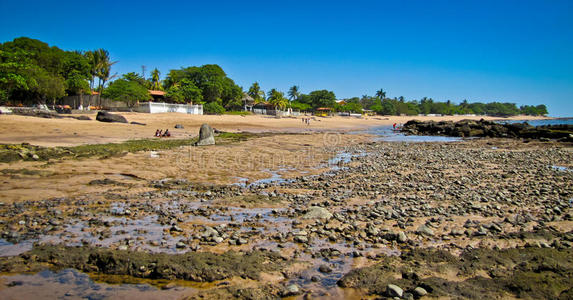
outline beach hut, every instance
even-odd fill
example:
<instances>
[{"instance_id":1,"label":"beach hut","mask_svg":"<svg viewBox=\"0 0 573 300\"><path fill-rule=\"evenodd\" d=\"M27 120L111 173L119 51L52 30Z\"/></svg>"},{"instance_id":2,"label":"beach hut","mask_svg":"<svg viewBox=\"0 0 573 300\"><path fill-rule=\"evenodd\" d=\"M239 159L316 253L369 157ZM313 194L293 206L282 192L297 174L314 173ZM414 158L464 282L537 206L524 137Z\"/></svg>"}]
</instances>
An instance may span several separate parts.
<instances>
[{"instance_id":1,"label":"beach hut","mask_svg":"<svg viewBox=\"0 0 573 300\"><path fill-rule=\"evenodd\" d=\"M255 104L255 100L251 96L246 93L243 93L243 96L241 100L244 105L244 110L247 111L253 111L253 108Z\"/></svg>"},{"instance_id":2,"label":"beach hut","mask_svg":"<svg viewBox=\"0 0 573 300\"><path fill-rule=\"evenodd\" d=\"M150 101L157 102L164 102L166 97L166 93L165 91L157 90L148 90L153 99Z\"/></svg>"},{"instance_id":3,"label":"beach hut","mask_svg":"<svg viewBox=\"0 0 573 300\"><path fill-rule=\"evenodd\" d=\"M376 112L372 110L363 109L362 112L363 115L366 116L375 116L376 114Z\"/></svg>"},{"instance_id":4,"label":"beach hut","mask_svg":"<svg viewBox=\"0 0 573 300\"><path fill-rule=\"evenodd\" d=\"M325 117L331 115L332 113L332 109L328 107L318 107L314 113L315 116Z\"/></svg>"}]
</instances>

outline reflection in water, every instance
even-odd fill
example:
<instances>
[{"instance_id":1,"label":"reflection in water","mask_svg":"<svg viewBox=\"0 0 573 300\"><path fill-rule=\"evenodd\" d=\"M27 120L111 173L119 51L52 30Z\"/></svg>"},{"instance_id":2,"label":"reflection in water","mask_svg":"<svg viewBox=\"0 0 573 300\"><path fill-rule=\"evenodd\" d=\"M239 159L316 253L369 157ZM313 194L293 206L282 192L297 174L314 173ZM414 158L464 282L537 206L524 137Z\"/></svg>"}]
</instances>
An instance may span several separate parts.
<instances>
[{"instance_id":1,"label":"reflection in water","mask_svg":"<svg viewBox=\"0 0 573 300\"><path fill-rule=\"evenodd\" d=\"M168 290L161 290L147 284L131 284L113 285L94 282L87 274L71 269L66 269L58 272L54 272L47 270L31 275L20 275L0 276L0 284L4 286L0 290L0 299L95 299L136 299L140 300L147 299L178 299L193 292L193 289L189 288L178 287Z\"/></svg>"}]
</instances>

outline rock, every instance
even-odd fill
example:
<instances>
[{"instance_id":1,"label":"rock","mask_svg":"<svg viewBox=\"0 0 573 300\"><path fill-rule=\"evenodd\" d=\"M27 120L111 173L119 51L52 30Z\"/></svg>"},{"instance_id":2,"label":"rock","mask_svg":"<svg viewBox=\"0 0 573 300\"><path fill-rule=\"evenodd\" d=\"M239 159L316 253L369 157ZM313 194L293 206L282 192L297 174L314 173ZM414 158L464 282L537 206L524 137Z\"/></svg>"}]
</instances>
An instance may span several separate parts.
<instances>
[{"instance_id":1,"label":"rock","mask_svg":"<svg viewBox=\"0 0 573 300\"><path fill-rule=\"evenodd\" d=\"M176 225L173 225L170 229L170 231L175 232L183 232L183 229Z\"/></svg>"},{"instance_id":2,"label":"rock","mask_svg":"<svg viewBox=\"0 0 573 300\"><path fill-rule=\"evenodd\" d=\"M214 133L212 128L207 124L203 124L200 129L199 138L195 145L198 146L213 145L215 144Z\"/></svg>"},{"instance_id":3,"label":"rock","mask_svg":"<svg viewBox=\"0 0 573 300\"><path fill-rule=\"evenodd\" d=\"M171 282L162 287L163 290L168 290L173 289L178 286L177 285L177 284L173 282Z\"/></svg>"},{"instance_id":4,"label":"rock","mask_svg":"<svg viewBox=\"0 0 573 300\"><path fill-rule=\"evenodd\" d=\"M179 129L184 129L184 126L180 124L176 124L174 128Z\"/></svg>"},{"instance_id":5,"label":"rock","mask_svg":"<svg viewBox=\"0 0 573 300\"><path fill-rule=\"evenodd\" d=\"M420 287L416 287L413 291L413 293L417 298L422 297L428 294L428 293L424 288Z\"/></svg>"},{"instance_id":6,"label":"rock","mask_svg":"<svg viewBox=\"0 0 573 300\"><path fill-rule=\"evenodd\" d=\"M177 242L175 246L177 247L175 248L181 249L186 247L186 244L180 241L178 242Z\"/></svg>"},{"instance_id":7,"label":"rock","mask_svg":"<svg viewBox=\"0 0 573 300\"><path fill-rule=\"evenodd\" d=\"M286 287L285 295L283 296L289 296L296 295L300 293L300 288L295 284L291 284Z\"/></svg>"},{"instance_id":8,"label":"rock","mask_svg":"<svg viewBox=\"0 0 573 300\"><path fill-rule=\"evenodd\" d=\"M294 241L298 243L308 243L308 238L305 236L295 236Z\"/></svg>"},{"instance_id":9,"label":"rock","mask_svg":"<svg viewBox=\"0 0 573 300\"><path fill-rule=\"evenodd\" d=\"M203 233L202 232L202 237L206 238L209 237L214 237L219 236L219 234L216 230L209 226L206 226Z\"/></svg>"},{"instance_id":10,"label":"rock","mask_svg":"<svg viewBox=\"0 0 573 300\"><path fill-rule=\"evenodd\" d=\"M326 209L321 207L314 206L310 208L309 208L302 218L305 219L324 219L328 220L328 219L332 218L333 214L331 213Z\"/></svg>"},{"instance_id":11,"label":"rock","mask_svg":"<svg viewBox=\"0 0 573 300\"><path fill-rule=\"evenodd\" d=\"M115 114L112 114L108 112L103 111L99 111L96 117L96 120L102 122L111 122L124 123L128 123L128 121L123 116Z\"/></svg>"},{"instance_id":12,"label":"rock","mask_svg":"<svg viewBox=\"0 0 573 300\"><path fill-rule=\"evenodd\" d=\"M324 264L319 267L319 271L323 273L331 273L333 271L332 268L331 269L328 265L324 265Z\"/></svg>"},{"instance_id":13,"label":"rock","mask_svg":"<svg viewBox=\"0 0 573 300\"><path fill-rule=\"evenodd\" d=\"M391 297L402 297L403 293L403 289L398 286L393 284L388 284L387 287L387 294Z\"/></svg>"},{"instance_id":14,"label":"rock","mask_svg":"<svg viewBox=\"0 0 573 300\"><path fill-rule=\"evenodd\" d=\"M218 244L224 241L225 240L221 237L215 237L214 236L213 241Z\"/></svg>"},{"instance_id":15,"label":"rock","mask_svg":"<svg viewBox=\"0 0 573 300\"><path fill-rule=\"evenodd\" d=\"M432 236L434 235L434 231L432 229L425 225L420 225L417 230L417 233L420 234L428 236Z\"/></svg>"},{"instance_id":16,"label":"rock","mask_svg":"<svg viewBox=\"0 0 573 300\"><path fill-rule=\"evenodd\" d=\"M397 238L399 242L403 243L407 241L408 239L405 233L403 232L399 232Z\"/></svg>"}]
</instances>

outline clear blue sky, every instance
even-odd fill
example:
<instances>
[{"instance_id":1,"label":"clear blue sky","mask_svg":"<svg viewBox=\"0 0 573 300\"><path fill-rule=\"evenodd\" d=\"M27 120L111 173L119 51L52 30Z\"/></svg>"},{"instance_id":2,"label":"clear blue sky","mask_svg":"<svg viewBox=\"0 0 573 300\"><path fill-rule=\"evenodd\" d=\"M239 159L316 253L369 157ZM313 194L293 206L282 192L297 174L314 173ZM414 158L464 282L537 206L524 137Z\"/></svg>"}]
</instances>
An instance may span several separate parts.
<instances>
[{"instance_id":1,"label":"clear blue sky","mask_svg":"<svg viewBox=\"0 0 573 300\"><path fill-rule=\"evenodd\" d=\"M299 85L304 93L321 88L333 90L339 98L373 94L382 87L390 97L404 96L408 99L418 99L425 96L438 100L505 101L521 104L547 104L552 116L573 116L573 1L526 1L462 1L180 1L18 1L0 0L0 41L4 42L22 36L36 38L66 50L108 49L116 63L113 71L121 74L132 71L141 72L141 65L146 65L148 72L156 67L165 75L170 69L212 63L221 65L229 76L245 89L257 80L265 91L273 87L286 92L291 85Z\"/></svg>"}]
</instances>

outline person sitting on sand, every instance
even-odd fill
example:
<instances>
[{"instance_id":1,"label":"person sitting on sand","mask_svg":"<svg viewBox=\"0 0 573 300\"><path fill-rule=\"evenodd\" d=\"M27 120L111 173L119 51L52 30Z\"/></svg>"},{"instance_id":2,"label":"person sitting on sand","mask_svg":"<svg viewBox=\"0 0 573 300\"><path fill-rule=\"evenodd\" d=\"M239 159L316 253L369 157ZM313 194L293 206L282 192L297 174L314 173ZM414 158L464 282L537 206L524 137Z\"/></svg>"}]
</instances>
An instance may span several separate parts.
<instances>
[{"instance_id":1,"label":"person sitting on sand","mask_svg":"<svg viewBox=\"0 0 573 300\"><path fill-rule=\"evenodd\" d=\"M169 129L166 129L163 135L163 137L170 137L171 136L169 131L167 130Z\"/></svg>"},{"instance_id":2,"label":"person sitting on sand","mask_svg":"<svg viewBox=\"0 0 573 300\"><path fill-rule=\"evenodd\" d=\"M162 132L164 131L160 130L159 131L157 135L158 137L162 137Z\"/></svg>"},{"instance_id":3,"label":"person sitting on sand","mask_svg":"<svg viewBox=\"0 0 573 300\"><path fill-rule=\"evenodd\" d=\"M157 129L154 136L157 137L161 136L160 135L160 131L161 130Z\"/></svg>"}]
</instances>

